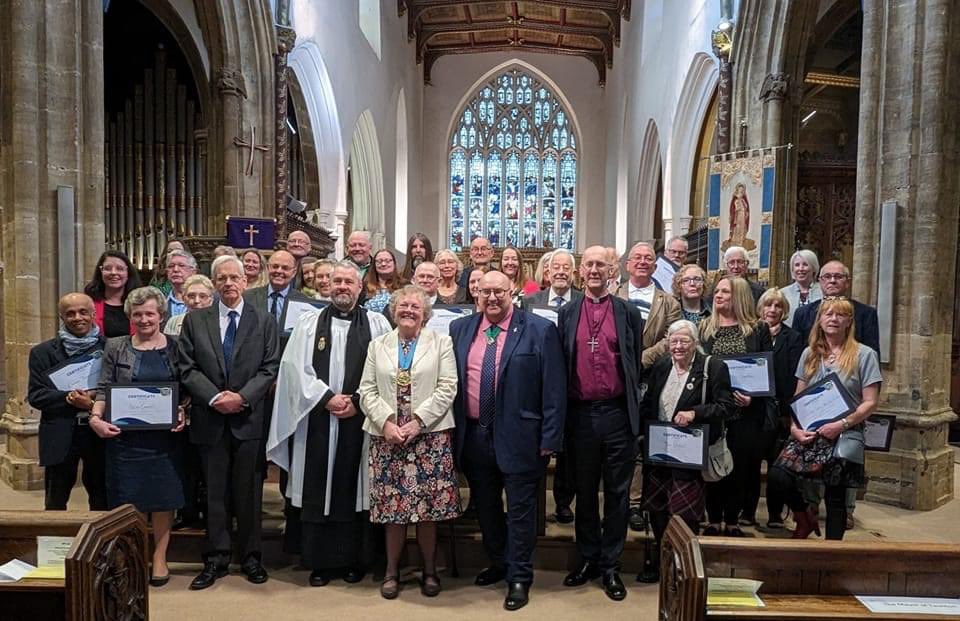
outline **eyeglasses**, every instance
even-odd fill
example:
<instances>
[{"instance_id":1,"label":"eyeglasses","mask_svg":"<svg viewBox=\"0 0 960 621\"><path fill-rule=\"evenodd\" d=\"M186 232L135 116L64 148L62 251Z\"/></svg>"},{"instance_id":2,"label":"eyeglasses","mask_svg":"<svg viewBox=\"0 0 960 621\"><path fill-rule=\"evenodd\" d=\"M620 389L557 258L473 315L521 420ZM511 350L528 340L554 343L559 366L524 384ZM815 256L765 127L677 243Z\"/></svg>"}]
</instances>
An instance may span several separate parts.
<instances>
[{"instance_id":1,"label":"eyeglasses","mask_svg":"<svg viewBox=\"0 0 960 621\"><path fill-rule=\"evenodd\" d=\"M499 299L505 297L508 293L508 291L503 289L481 289L480 294L484 297L488 297L493 296Z\"/></svg>"},{"instance_id":2,"label":"eyeglasses","mask_svg":"<svg viewBox=\"0 0 960 621\"><path fill-rule=\"evenodd\" d=\"M847 275L843 273L826 273L820 275L820 280L831 281L841 281L847 279Z\"/></svg>"},{"instance_id":3,"label":"eyeglasses","mask_svg":"<svg viewBox=\"0 0 960 621\"><path fill-rule=\"evenodd\" d=\"M112 265L108 266L104 265L100 269L102 273L127 273L128 269L124 266L114 266Z\"/></svg>"},{"instance_id":4,"label":"eyeglasses","mask_svg":"<svg viewBox=\"0 0 960 621\"><path fill-rule=\"evenodd\" d=\"M375 261L376 266L377 265L390 265L394 263L393 259L388 258L386 259L379 259Z\"/></svg>"},{"instance_id":5,"label":"eyeglasses","mask_svg":"<svg viewBox=\"0 0 960 621\"><path fill-rule=\"evenodd\" d=\"M670 346L677 345L689 345L693 343L693 339L686 337L676 337L674 338L670 338L668 342Z\"/></svg>"},{"instance_id":6,"label":"eyeglasses","mask_svg":"<svg viewBox=\"0 0 960 621\"><path fill-rule=\"evenodd\" d=\"M702 284L704 281L703 277L688 277L682 278L680 282L683 284Z\"/></svg>"}]
</instances>

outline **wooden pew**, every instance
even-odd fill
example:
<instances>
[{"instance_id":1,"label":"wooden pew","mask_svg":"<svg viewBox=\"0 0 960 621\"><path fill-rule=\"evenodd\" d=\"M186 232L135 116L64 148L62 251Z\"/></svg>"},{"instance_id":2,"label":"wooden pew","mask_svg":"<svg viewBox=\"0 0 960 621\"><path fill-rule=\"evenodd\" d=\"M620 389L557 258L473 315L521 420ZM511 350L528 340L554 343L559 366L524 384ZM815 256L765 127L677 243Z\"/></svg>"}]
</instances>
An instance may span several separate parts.
<instances>
[{"instance_id":1,"label":"wooden pew","mask_svg":"<svg viewBox=\"0 0 960 621\"><path fill-rule=\"evenodd\" d=\"M856 619L873 620L916 619L928 621L959 620L954 616L887 615L870 613L853 595L878 595L955 598L960 596L960 545L911 543L853 542L709 537L697 538L682 520L673 517L664 536L661 553L661 577L659 595L659 618L663 621L691 621L744 619L783 620L837 620ZM765 605L761 608L707 606L707 581L709 577L748 578L764 582L759 594Z\"/></svg>"},{"instance_id":2,"label":"wooden pew","mask_svg":"<svg viewBox=\"0 0 960 621\"><path fill-rule=\"evenodd\" d=\"M0 583L0 616L4 621L66 619L71 621L144 620L149 618L147 587L148 579L148 532L144 517L130 504L108 512L64 511L0 511L0 565L16 558L36 565L38 535L76 537L65 561L65 580L25 579L15 583Z\"/></svg>"}]
</instances>

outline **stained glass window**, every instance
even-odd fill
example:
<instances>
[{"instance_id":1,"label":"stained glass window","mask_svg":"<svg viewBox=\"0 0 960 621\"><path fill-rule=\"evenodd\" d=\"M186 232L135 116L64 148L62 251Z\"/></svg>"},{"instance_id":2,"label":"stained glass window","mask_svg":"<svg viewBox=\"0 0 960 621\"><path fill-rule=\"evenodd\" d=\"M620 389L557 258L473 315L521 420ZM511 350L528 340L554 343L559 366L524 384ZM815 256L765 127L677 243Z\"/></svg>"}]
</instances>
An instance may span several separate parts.
<instances>
[{"instance_id":1,"label":"stained glass window","mask_svg":"<svg viewBox=\"0 0 960 621\"><path fill-rule=\"evenodd\" d=\"M553 92L543 83L517 67L501 73L480 87L464 107L450 136L448 201L449 246L460 251L478 236L486 236L494 246L541 247L574 249L578 174L577 138L568 112Z\"/></svg>"}]
</instances>

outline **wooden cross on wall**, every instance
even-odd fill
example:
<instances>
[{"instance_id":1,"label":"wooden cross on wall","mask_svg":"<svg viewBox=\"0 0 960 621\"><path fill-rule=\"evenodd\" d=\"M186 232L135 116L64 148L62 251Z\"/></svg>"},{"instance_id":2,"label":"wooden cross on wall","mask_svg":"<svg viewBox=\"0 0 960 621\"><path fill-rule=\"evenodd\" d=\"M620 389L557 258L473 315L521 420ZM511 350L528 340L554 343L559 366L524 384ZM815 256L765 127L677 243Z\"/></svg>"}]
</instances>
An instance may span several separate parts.
<instances>
[{"instance_id":1,"label":"wooden cross on wall","mask_svg":"<svg viewBox=\"0 0 960 621\"><path fill-rule=\"evenodd\" d=\"M255 126L251 124L250 140L248 142L239 137L233 138L233 144L240 148L246 148L250 149L250 153L245 171L246 176L253 176L254 156L256 151L268 152L270 149L269 145L256 144Z\"/></svg>"}]
</instances>

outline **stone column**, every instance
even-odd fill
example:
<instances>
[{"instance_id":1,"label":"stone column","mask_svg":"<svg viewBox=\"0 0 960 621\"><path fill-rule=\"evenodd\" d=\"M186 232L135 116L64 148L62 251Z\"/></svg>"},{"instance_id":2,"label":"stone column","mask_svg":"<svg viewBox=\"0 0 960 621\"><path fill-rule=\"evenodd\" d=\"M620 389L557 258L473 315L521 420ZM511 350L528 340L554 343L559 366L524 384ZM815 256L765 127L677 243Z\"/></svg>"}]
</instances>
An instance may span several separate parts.
<instances>
[{"instance_id":1,"label":"stone column","mask_svg":"<svg viewBox=\"0 0 960 621\"><path fill-rule=\"evenodd\" d=\"M5 19L0 24L0 45L10 72L3 76L2 148L0 152L0 202L2 206L4 351L7 400L0 422L7 435L6 451L0 455L0 477L17 490L43 487L42 469L37 464L37 431L39 414L26 403L29 350L54 334L57 326L58 254L56 192L58 184L73 186L76 199L77 268L68 288L78 289L87 278L103 245L104 160L103 146L102 6L91 2L46 3L29 0L13 0L6 3Z\"/></svg>"},{"instance_id":2,"label":"stone column","mask_svg":"<svg viewBox=\"0 0 960 621\"><path fill-rule=\"evenodd\" d=\"M854 264L854 297L866 303L876 304L882 203L897 202L896 259L893 298L890 362L884 367L884 384L877 413L897 415L897 424L890 453L868 453L869 499L921 510L932 509L950 500L953 494L953 453L947 444L948 423L957 417L950 408L951 350L960 188L958 145L960 141L960 38L960 4L953 0L931 0L921 3L906 3L893 0L865 0L864 11Z\"/></svg>"}]
</instances>

